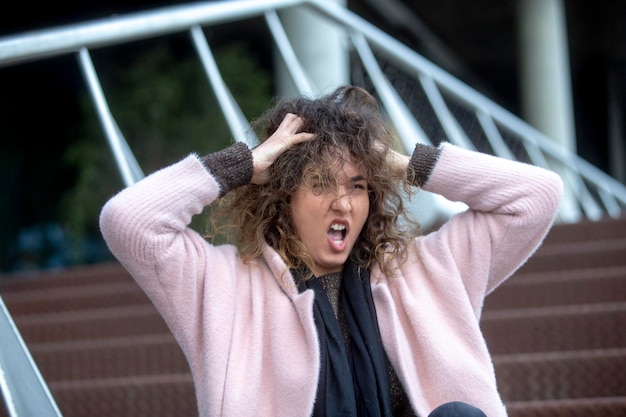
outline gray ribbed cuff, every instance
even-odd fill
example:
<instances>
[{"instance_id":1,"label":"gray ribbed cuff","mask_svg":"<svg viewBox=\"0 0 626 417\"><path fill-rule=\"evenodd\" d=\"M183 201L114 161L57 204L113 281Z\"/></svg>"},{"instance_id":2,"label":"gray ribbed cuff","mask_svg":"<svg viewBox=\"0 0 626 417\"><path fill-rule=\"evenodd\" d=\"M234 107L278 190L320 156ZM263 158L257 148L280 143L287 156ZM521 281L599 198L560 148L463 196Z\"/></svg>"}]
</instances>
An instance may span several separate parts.
<instances>
[{"instance_id":1,"label":"gray ribbed cuff","mask_svg":"<svg viewBox=\"0 0 626 417\"><path fill-rule=\"evenodd\" d=\"M410 160L407 170L407 177L410 184L421 187L426 183L438 159L440 152L440 148L428 145L420 144L418 143L415 148Z\"/></svg>"},{"instance_id":2,"label":"gray ribbed cuff","mask_svg":"<svg viewBox=\"0 0 626 417\"><path fill-rule=\"evenodd\" d=\"M240 186L249 184L253 175L253 162L252 153L248 146L242 142L238 142L222 150L201 157L200 160L216 179L220 186L220 196L224 195L229 191Z\"/></svg>"}]
</instances>

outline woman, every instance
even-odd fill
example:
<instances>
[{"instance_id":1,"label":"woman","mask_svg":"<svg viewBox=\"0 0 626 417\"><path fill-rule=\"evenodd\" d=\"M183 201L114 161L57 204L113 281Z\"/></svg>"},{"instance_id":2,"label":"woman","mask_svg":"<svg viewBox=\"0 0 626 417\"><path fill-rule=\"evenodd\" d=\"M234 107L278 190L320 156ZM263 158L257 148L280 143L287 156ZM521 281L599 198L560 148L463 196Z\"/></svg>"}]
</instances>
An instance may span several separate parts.
<instances>
[{"instance_id":1,"label":"woman","mask_svg":"<svg viewBox=\"0 0 626 417\"><path fill-rule=\"evenodd\" d=\"M561 178L549 171L444 144L438 147L418 145L410 157L393 151L393 137L372 96L361 88L346 86L322 98L281 101L257 122L264 127L262 144L251 150L242 143L203 157L192 155L151 175L113 197L102 209L100 225L110 249L154 302L180 344L191 366L201 416L482 416L497 417L507 415L496 387L494 369L479 324L483 299L533 254L553 223L562 193ZM470 206L434 232L420 237L404 219L401 187L428 190ZM237 232L237 245L213 245L188 227L193 215L223 196Z\"/></svg>"}]
</instances>

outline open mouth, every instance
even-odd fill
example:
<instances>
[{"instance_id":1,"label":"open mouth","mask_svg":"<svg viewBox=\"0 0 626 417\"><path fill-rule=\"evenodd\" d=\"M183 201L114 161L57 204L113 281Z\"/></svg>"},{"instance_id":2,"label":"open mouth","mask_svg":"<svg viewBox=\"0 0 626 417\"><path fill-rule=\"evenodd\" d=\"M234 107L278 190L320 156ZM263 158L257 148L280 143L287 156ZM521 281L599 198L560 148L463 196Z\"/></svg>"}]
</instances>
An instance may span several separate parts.
<instances>
[{"instance_id":1,"label":"open mouth","mask_svg":"<svg viewBox=\"0 0 626 417\"><path fill-rule=\"evenodd\" d=\"M347 232L346 225L338 223L333 223L327 233L328 238L334 243L340 245L345 239Z\"/></svg>"}]
</instances>

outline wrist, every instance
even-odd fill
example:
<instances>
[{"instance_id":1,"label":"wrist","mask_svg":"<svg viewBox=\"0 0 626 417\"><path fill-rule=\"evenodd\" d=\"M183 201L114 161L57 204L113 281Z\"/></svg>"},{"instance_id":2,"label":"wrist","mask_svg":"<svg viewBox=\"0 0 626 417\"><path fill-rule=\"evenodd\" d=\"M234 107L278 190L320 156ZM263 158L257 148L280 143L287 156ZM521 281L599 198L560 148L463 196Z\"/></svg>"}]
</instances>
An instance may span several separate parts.
<instances>
[{"instance_id":1,"label":"wrist","mask_svg":"<svg viewBox=\"0 0 626 417\"><path fill-rule=\"evenodd\" d=\"M420 187L426 183L440 155L440 148L429 145L421 144L418 143L415 148L413 153L409 160L407 168L407 180L413 185Z\"/></svg>"},{"instance_id":2,"label":"wrist","mask_svg":"<svg viewBox=\"0 0 626 417\"><path fill-rule=\"evenodd\" d=\"M246 144L242 142L238 142L230 146L214 153L209 154L200 158L201 161L216 179L220 186L220 196L222 196L232 189L249 183L253 174L253 170L252 153Z\"/></svg>"}]
</instances>

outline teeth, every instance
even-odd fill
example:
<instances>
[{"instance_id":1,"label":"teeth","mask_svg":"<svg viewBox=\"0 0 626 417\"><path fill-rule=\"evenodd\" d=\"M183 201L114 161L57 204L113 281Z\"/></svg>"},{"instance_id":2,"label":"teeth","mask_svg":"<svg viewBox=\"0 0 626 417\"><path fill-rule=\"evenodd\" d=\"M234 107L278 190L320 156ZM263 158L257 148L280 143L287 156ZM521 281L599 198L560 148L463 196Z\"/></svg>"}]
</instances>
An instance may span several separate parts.
<instances>
[{"instance_id":1,"label":"teeth","mask_svg":"<svg viewBox=\"0 0 626 417\"><path fill-rule=\"evenodd\" d=\"M331 224L331 229L337 231L342 231L346 229L345 225L337 224L333 224L332 226Z\"/></svg>"}]
</instances>

